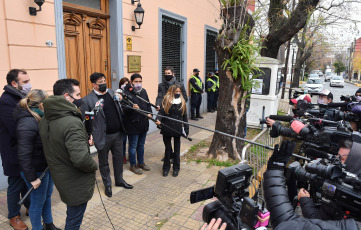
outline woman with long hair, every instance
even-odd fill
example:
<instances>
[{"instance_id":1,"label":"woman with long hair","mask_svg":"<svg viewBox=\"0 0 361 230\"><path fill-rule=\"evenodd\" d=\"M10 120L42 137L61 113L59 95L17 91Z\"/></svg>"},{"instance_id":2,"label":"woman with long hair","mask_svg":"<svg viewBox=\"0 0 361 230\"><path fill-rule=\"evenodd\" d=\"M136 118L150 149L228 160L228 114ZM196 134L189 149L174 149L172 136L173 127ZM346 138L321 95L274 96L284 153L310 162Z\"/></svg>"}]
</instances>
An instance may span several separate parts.
<instances>
[{"instance_id":1,"label":"woman with long hair","mask_svg":"<svg viewBox=\"0 0 361 230\"><path fill-rule=\"evenodd\" d=\"M163 136L163 140L165 147L165 156L163 166L163 176L167 177L170 169L170 157L173 150L174 153L173 170L173 176L176 177L178 176L180 168L180 133L188 135L189 130L189 126L181 123L164 118L163 119L159 117L156 124L159 125L162 123L173 128L178 131L178 133L163 127L161 129L161 133ZM186 103L182 94L181 87L180 85L172 85L168 90L162 101L162 106L159 115L166 116L175 119L183 121L188 122L187 113ZM174 149L172 150L171 139L174 138Z\"/></svg>"},{"instance_id":2,"label":"woman with long hair","mask_svg":"<svg viewBox=\"0 0 361 230\"><path fill-rule=\"evenodd\" d=\"M42 142L39 133L39 123L44 114L43 101L49 96L44 90L32 89L24 99L20 100L18 107L14 110L14 115L16 122L16 129L18 149L18 156L21 174L29 189L34 186L34 189L30 195L30 202L29 215L33 230L39 230L44 229L49 230L59 230L54 225L51 210L51 197L53 190L53 181L48 170L42 180L38 178L47 167L47 163L44 154ZM44 225L41 223L43 218Z\"/></svg>"}]
</instances>

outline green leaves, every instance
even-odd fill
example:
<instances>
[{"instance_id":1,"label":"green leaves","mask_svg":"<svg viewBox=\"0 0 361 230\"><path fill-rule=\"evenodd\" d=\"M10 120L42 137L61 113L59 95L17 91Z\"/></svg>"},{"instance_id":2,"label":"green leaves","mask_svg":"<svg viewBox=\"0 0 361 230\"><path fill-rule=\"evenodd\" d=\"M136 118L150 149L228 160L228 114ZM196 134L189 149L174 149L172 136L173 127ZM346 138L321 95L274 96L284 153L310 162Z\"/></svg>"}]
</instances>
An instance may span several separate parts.
<instances>
[{"instance_id":1,"label":"green leaves","mask_svg":"<svg viewBox=\"0 0 361 230\"><path fill-rule=\"evenodd\" d=\"M255 45L257 42L254 36L248 36L247 33L248 26L247 25L242 28L240 38L236 45L233 46L232 49L228 49L231 55L230 59L225 59L222 65L222 69L226 69L226 68L232 72L232 76L235 80L240 81L241 89L244 90L248 90L252 89L253 83L253 79L257 76L253 73L260 72L260 69L257 67L256 58L261 48L261 47Z\"/></svg>"}]
</instances>

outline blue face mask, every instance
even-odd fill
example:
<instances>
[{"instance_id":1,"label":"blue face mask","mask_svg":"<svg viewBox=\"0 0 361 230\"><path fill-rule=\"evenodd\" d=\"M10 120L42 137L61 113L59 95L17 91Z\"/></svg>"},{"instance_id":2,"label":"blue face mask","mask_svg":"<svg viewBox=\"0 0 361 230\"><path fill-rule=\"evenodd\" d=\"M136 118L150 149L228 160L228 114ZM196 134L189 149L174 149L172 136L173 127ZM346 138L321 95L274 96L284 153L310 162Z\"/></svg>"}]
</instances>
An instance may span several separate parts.
<instances>
[{"instance_id":1,"label":"blue face mask","mask_svg":"<svg viewBox=\"0 0 361 230\"><path fill-rule=\"evenodd\" d=\"M359 103L361 100L361 96L356 96L356 99Z\"/></svg>"}]
</instances>

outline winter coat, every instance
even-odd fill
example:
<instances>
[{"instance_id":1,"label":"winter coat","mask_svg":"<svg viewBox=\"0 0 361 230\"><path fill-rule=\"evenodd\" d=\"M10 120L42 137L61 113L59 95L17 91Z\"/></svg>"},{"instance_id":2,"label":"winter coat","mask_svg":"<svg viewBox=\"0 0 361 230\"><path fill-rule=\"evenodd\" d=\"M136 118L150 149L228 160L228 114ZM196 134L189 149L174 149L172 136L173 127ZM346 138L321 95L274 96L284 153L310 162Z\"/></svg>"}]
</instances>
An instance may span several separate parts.
<instances>
[{"instance_id":1,"label":"winter coat","mask_svg":"<svg viewBox=\"0 0 361 230\"><path fill-rule=\"evenodd\" d=\"M16 132L18 143L18 157L19 161L20 169L24 174L27 181L30 182L34 181L38 178L36 174L38 172L42 172L47 168L47 163L44 154L43 147L39 132L39 125L36 119L32 116L30 112L25 109L21 108L18 105L14 112L14 116L16 121Z\"/></svg>"},{"instance_id":2,"label":"winter coat","mask_svg":"<svg viewBox=\"0 0 361 230\"><path fill-rule=\"evenodd\" d=\"M161 107L163 99L166 94L168 90L171 85L175 85L176 84L181 86L181 89L182 95L186 102L188 101L187 93L183 84L175 80L174 76L173 79L169 82L163 82L158 85L158 94L156 100L156 105Z\"/></svg>"},{"instance_id":3,"label":"winter coat","mask_svg":"<svg viewBox=\"0 0 361 230\"><path fill-rule=\"evenodd\" d=\"M84 125L83 125L81 112L77 107L68 101L62 96L51 96L44 101L44 110L45 114L40 123L40 134L43 144L45 156L55 185L60 195L62 201L69 206L77 206L86 202L92 198L94 190L95 180L95 174L98 167L96 163L91 156L88 141L88 136Z\"/></svg>"},{"instance_id":4,"label":"winter coat","mask_svg":"<svg viewBox=\"0 0 361 230\"><path fill-rule=\"evenodd\" d=\"M25 97L22 93L10 85L6 85L4 88L5 91L0 98L0 151L2 160L2 164L5 176L20 176L19 161L18 162L17 151L16 124L13 114L15 108L18 103L21 99Z\"/></svg>"},{"instance_id":5,"label":"winter coat","mask_svg":"<svg viewBox=\"0 0 361 230\"><path fill-rule=\"evenodd\" d=\"M124 125L126 132L127 135L139 134L147 132L149 129L149 119L143 115L129 108L123 107L123 110L125 114L125 118ZM132 96L130 100L131 101L139 106L140 109L145 111L152 112L151 106L150 104L143 101L136 96L131 94L130 95ZM145 89L143 89L139 92L138 96L149 102L148 94L147 93Z\"/></svg>"},{"instance_id":6,"label":"winter coat","mask_svg":"<svg viewBox=\"0 0 361 230\"><path fill-rule=\"evenodd\" d=\"M270 219L273 229L278 230L290 230L288 229L297 230L341 230L358 230L358 227L353 219L345 219L337 221L325 221L318 219L308 219L298 216L295 212L289 200L287 192L287 188L283 170L267 170L264 174L264 182L263 186L264 192L263 192L266 205L267 208L270 212Z\"/></svg>"},{"instance_id":7,"label":"winter coat","mask_svg":"<svg viewBox=\"0 0 361 230\"><path fill-rule=\"evenodd\" d=\"M175 132L163 126L162 126L161 130L161 134L166 135L164 136L180 137L179 132L182 133L183 129L182 130L183 126L186 134L187 136L189 133L189 125L184 124L164 118L158 117L157 119L162 122L162 124L166 125L178 131L179 133L175 133ZM164 108L163 108L159 111L159 115L165 116L186 122L188 122L187 113L183 114L182 113L181 107L181 103L177 104L172 104L172 105L169 109L168 114L165 113Z\"/></svg>"}]
</instances>

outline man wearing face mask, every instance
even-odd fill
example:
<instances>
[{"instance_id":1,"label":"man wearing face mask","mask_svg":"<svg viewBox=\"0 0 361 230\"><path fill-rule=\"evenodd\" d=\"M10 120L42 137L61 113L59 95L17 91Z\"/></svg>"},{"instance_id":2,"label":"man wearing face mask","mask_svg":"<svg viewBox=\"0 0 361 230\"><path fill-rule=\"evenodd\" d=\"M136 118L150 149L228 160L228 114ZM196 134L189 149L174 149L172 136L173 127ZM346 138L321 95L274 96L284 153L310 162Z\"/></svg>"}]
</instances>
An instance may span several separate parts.
<instances>
[{"instance_id":1,"label":"man wearing face mask","mask_svg":"<svg viewBox=\"0 0 361 230\"><path fill-rule=\"evenodd\" d=\"M113 158L113 162L115 186L123 187L127 189L131 189L134 187L124 181L123 176L123 136L125 132L125 129L122 122L122 109L117 102L113 99L115 94L113 90L107 88L106 79L104 74L95 72L89 77L94 90L83 99L83 103L80 108L84 117L85 111L91 111L100 99L104 99L104 105L94 117L93 124L93 130L92 132L94 143L98 153L99 164L99 168L105 188L105 193L108 197L112 197L112 183L111 179L108 159L109 151L111 151Z\"/></svg>"},{"instance_id":2,"label":"man wearing face mask","mask_svg":"<svg viewBox=\"0 0 361 230\"><path fill-rule=\"evenodd\" d=\"M85 128L80 110L75 104L81 100L79 82L74 79L63 79L57 81L53 87L54 96L51 96L43 102L44 110L44 116L41 120L39 127L39 132L43 143L44 153L50 172L61 199L67 206L67 213L65 229L79 229L86 209L87 203L93 196L95 183L95 176L98 166L91 156L88 141L88 135Z\"/></svg>"},{"instance_id":3,"label":"man wearing face mask","mask_svg":"<svg viewBox=\"0 0 361 230\"><path fill-rule=\"evenodd\" d=\"M130 165L130 171L136 174L141 175L143 172L140 170L148 171L151 169L146 165L144 161L144 148L147 132L149 129L149 121L147 117L143 116L136 111L128 108L123 108L124 110L126 122L124 123L125 129L129 139L129 145L128 149ZM131 76L131 84L133 85L135 93L139 96L137 97L134 96L128 99L134 103L133 108L138 109L145 111L152 112L150 104L144 101L150 101L146 90L142 86L142 76L136 73ZM139 99L138 97L142 98L143 100ZM153 117L150 114L149 117Z\"/></svg>"},{"instance_id":4,"label":"man wearing face mask","mask_svg":"<svg viewBox=\"0 0 361 230\"><path fill-rule=\"evenodd\" d=\"M164 71L164 79L166 80L158 85L158 94L156 100L156 105L157 107L156 111L159 111L164 97L166 94L170 86L174 85L176 84L181 86L182 95L187 103L188 99L186 91L184 85L176 80L174 69L172 66L167 66Z\"/></svg>"},{"instance_id":5,"label":"man wearing face mask","mask_svg":"<svg viewBox=\"0 0 361 230\"><path fill-rule=\"evenodd\" d=\"M4 86L4 91L0 99L0 149L4 174L4 175L8 176L7 202L8 208L8 218L12 227L16 229L27 229L26 225L20 218L20 208L17 204L20 199L27 191L26 185L20 174L19 164L17 154L16 123L13 114L15 108L18 103L31 89L30 79L25 70L13 69L8 72L6 79L8 84ZM30 203L28 198L24 204L26 208L29 208Z\"/></svg>"},{"instance_id":6,"label":"man wearing face mask","mask_svg":"<svg viewBox=\"0 0 361 230\"><path fill-rule=\"evenodd\" d=\"M193 75L190 79L189 81L190 85L191 97L191 120L195 120L202 119L204 118L200 115L200 106L202 102L202 95L204 92L204 85L200 77L199 76L199 69L195 68L197 69L193 69Z\"/></svg>"},{"instance_id":7,"label":"man wearing face mask","mask_svg":"<svg viewBox=\"0 0 361 230\"><path fill-rule=\"evenodd\" d=\"M359 102L361 101L361 88L360 88L355 92L355 96L358 103Z\"/></svg>"},{"instance_id":8,"label":"man wearing face mask","mask_svg":"<svg viewBox=\"0 0 361 230\"><path fill-rule=\"evenodd\" d=\"M319 99L318 97L317 103L321 105L326 105L330 103L332 103L333 99L333 95L328 89L324 89L324 90L320 92ZM336 109L334 108L325 108L323 119L328 120L334 120L334 114Z\"/></svg>"}]
</instances>

